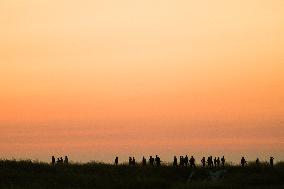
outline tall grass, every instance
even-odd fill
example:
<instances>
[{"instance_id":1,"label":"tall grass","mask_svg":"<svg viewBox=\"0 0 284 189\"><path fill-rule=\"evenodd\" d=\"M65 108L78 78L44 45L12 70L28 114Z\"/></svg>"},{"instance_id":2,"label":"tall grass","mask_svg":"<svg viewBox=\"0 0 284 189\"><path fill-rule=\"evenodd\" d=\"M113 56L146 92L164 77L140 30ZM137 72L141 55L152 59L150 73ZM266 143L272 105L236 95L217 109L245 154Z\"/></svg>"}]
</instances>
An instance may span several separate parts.
<instances>
[{"instance_id":1,"label":"tall grass","mask_svg":"<svg viewBox=\"0 0 284 189\"><path fill-rule=\"evenodd\" d=\"M29 160L22 161L10 160L0 160L0 187L9 189L28 188L66 188L70 189L89 188L108 188L139 189L152 188L156 189L179 188L198 188L202 189L209 188L231 188L235 189L240 188L284 188L284 163L279 163L273 167L263 164L259 166L251 164L244 168L237 166L227 166L224 168L211 169L198 167L195 169L180 167L165 166L159 167L152 167L148 166L144 167L139 166L131 167L127 165L120 165L116 166L108 164L98 163L93 162L84 164L75 163L63 166L51 166L50 164L39 162L33 162ZM219 170L226 170L224 178L220 178L214 181L210 180L210 174ZM193 177L189 180L190 175Z\"/></svg>"}]
</instances>

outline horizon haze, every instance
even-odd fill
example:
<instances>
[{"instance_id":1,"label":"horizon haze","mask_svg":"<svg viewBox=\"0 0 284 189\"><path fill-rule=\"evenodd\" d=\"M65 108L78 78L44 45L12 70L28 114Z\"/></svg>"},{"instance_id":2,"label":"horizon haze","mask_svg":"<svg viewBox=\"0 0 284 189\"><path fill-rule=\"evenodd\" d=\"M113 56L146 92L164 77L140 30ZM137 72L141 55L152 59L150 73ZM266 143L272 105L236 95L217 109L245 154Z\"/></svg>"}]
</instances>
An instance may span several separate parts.
<instances>
[{"instance_id":1,"label":"horizon haze","mask_svg":"<svg viewBox=\"0 0 284 189\"><path fill-rule=\"evenodd\" d=\"M218 156L225 155L228 161L239 162L241 156L246 156L248 160L253 160L257 157L268 161L269 156L274 156L276 162L284 159L284 0L198 0L119 0L90 1L60 0L39 1L35 0L1 0L0 6L0 158L35 159L50 161L51 156L70 156L70 160L84 162L92 160L113 162L115 156L119 156L120 160L127 161L127 156L135 156L139 162L143 155L160 155L163 161L171 161L174 155L194 155L198 158L209 155Z\"/></svg>"}]
</instances>

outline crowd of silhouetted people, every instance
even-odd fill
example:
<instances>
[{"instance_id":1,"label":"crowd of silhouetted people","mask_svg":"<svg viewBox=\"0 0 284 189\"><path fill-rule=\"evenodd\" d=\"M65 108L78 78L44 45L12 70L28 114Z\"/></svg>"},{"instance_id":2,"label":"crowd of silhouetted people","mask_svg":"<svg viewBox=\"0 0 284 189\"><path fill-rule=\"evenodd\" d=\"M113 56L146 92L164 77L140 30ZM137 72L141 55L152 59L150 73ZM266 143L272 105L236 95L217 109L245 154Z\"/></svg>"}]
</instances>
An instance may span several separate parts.
<instances>
[{"instance_id":1,"label":"crowd of silhouetted people","mask_svg":"<svg viewBox=\"0 0 284 189\"><path fill-rule=\"evenodd\" d=\"M214 157L210 156L206 159L204 156L201 160L201 163L202 167L206 167L206 166L210 168L223 167L225 166L226 160L224 156L220 157ZM195 168L196 166L196 161L194 157L192 155L190 158L186 155L184 156L180 156L179 158L179 162L178 164L178 159L175 155L173 161L173 166L176 167L178 166L183 167L188 167ZM52 158L52 164L53 166L58 165L66 165L69 163L69 159L66 155L64 159L61 157L56 159L53 155ZM159 156L158 155L154 156L156 157L150 156L148 161L148 165L153 166L160 167L162 162ZM129 157L129 166L135 166L137 163L135 157ZM240 161L240 165L244 168L247 164L245 157L242 157ZM147 161L145 157L143 156L141 163L142 167L147 165ZM269 163L270 167L274 165L274 158L270 157ZM118 157L116 157L114 163L115 161L115 165L118 165L119 163ZM258 157L255 162L256 165L260 165L260 161Z\"/></svg>"},{"instance_id":2,"label":"crowd of silhouetted people","mask_svg":"<svg viewBox=\"0 0 284 189\"><path fill-rule=\"evenodd\" d=\"M206 166L210 168L223 167L225 166L226 160L224 156L220 157L214 157L214 160L212 155L206 158L204 157L201 159L201 163L202 167L206 167ZM188 167L195 168L196 166L196 161L194 157L192 155L190 158L186 155L184 156L180 156L179 159L179 164L177 156L174 156L173 162L173 166L176 167L178 166L183 167ZM156 157L150 156L148 163L151 166L157 166L157 167L161 166L161 160L160 158L157 154ZM129 157L129 165L131 166L135 166L136 162L135 157ZM247 160L243 157L242 156L240 163L241 166L244 167L247 165ZM147 161L145 157L143 156L141 164L142 166L146 166L147 165ZM274 165L274 158L270 157L269 163L270 167ZM260 161L258 157L255 161L256 165L260 165ZM115 160L115 164L118 165L118 157L116 157Z\"/></svg>"},{"instance_id":3,"label":"crowd of silhouetted people","mask_svg":"<svg viewBox=\"0 0 284 189\"><path fill-rule=\"evenodd\" d=\"M149 165L153 166L157 166L157 167L161 166L161 160L159 156L157 154L155 158L152 156L150 156L148 161L149 163ZM135 157L129 157L129 165L131 166L135 166L136 164L136 162ZM141 164L142 166L146 166L147 165L147 161L145 157L143 156ZM115 164L118 165L118 157L116 157L115 160Z\"/></svg>"},{"instance_id":4,"label":"crowd of silhouetted people","mask_svg":"<svg viewBox=\"0 0 284 189\"><path fill-rule=\"evenodd\" d=\"M65 156L64 160L63 157L57 158L57 161L56 159L53 155L52 157L52 164L53 166L58 165L67 165L69 162L69 160L67 156Z\"/></svg>"},{"instance_id":5,"label":"crowd of silhouetted people","mask_svg":"<svg viewBox=\"0 0 284 189\"><path fill-rule=\"evenodd\" d=\"M207 159L207 161L205 157L202 158L201 161L202 166L205 167L207 163L207 166L211 168L216 167L220 167L220 166L224 167L225 165L226 160L224 156L222 158L218 157L215 157L213 161L213 157L211 156L210 155Z\"/></svg>"},{"instance_id":6,"label":"crowd of silhouetted people","mask_svg":"<svg viewBox=\"0 0 284 189\"><path fill-rule=\"evenodd\" d=\"M226 160L224 156L220 157L214 157L210 156L206 159L204 156L201 160L201 163L202 167L206 167L206 165L210 168L223 167L225 166ZM178 159L175 155L173 161L173 166L176 167L176 166L187 167L195 168L196 166L196 161L194 157L192 155L190 158L186 155L187 156L180 156L179 158L179 162L178 164ZM149 161L149 165L154 166L156 165L158 168L161 164L161 161L159 156L156 155L156 158L154 158L151 156L150 155ZM242 157L240 163L242 167L245 167L247 164L246 158ZM129 165L135 165L135 158L133 157L131 158L130 156L129 161ZM271 166L275 165L274 164L274 158L272 157L270 157L269 164ZM147 165L147 163L145 158L143 155L142 164L143 166ZM257 164L255 165L260 165L260 161L258 157L255 162ZM116 166L118 163L118 157L116 157ZM132 158L132 163L131 161ZM134 159L134 164L133 162Z\"/></svg>"},{"instance_id":7,"label":"crowd of silhouetted people","mask_svg":"<svg viewBox=\"0 0 284 189\"><path fill-rule=\"evenodd\" d=\"M185 156L180 156L179 159L180 163L179 161L179 166L187 167L189 166L193 168L196 167L195 160L195 159L192 155L190 159L187 155ZM176 156L174 156L173 166L178 166L178 160Z\"/></svg>"}]
</instances>

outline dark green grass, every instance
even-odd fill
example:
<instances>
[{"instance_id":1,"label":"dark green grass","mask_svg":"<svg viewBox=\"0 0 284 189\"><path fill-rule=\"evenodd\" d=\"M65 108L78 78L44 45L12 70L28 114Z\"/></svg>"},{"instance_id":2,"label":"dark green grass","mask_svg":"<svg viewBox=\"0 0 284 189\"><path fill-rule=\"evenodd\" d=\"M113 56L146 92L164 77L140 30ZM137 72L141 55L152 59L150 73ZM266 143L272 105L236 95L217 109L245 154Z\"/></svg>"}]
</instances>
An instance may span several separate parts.
<instances>
[{"instance_id":1,"label":"dark green grass","mask_svg":"<svg viewBox=\"0 0 284 189\"><path fill-rule=\"evenodd\" d=\"M97 163L77 164L71 164L67 166L52 166L46 163L39 163L28 161L12 161L4 160L0 162L0 187L9 189L28 188L35 188L39 189L52 188L68 189L91 188L102 188L145 189L149 188L158 189L176 188L183 189L193 189L198 188L202 189L213 188L228 188L232 189L259 188L263 189L268 188L284 188L284 163L278 163L275 167L270 167L266 165L256 166L252 164L244 168L236 166L227 166L223 168L216 169L200 168L193 169L168 166L156 167L140 167L142 166L131 167L127 165L121 165L117 166L106 164ZM220 170L227 170L223 178L212 180L208 174ZM192 179L188 179L192 173Z\"/></svg>"}]
</instances>

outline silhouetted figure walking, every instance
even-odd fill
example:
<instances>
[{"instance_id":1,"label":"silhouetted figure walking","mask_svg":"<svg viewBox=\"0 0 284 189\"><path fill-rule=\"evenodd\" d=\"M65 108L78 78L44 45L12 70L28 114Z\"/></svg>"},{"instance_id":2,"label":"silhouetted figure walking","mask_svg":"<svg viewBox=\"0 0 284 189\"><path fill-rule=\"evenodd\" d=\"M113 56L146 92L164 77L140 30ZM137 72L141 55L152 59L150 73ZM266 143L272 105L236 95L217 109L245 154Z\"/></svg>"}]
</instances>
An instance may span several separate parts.
<instances>
[{"instance_id":1,"label":"silhouetted figure walking","mask_svg":"<svg viewBox=\"0 0 284 189\"><path fill-rule=\"evenodd\" d=\"M215 156L214 161L214 167L218 166L217 165L217 158Z\"/></svg>"},{"instance_id":2,"label":"silhouetted figure walking","mask_svg":"<svg viewBox=\"0 0 284 189\"><path fill-rule=\"evenodd\" d=\"M210 169L211 168L213 167L213 157L211 156L210 155L207 159L207 163Z\"/></svg>"},{"instance_id":3,"label":"silhouetted figure walking","mask_svg":"<svg viewBox=\"0 0 284 189\"><path fill-rule=\"evenodd\" d=\"M62 157L60 157L60 164L63 165L64 161Z\"/></svg>"},{"instance_id":4,"label":"silhouetted figure walking","mask_svg":"<svg viewBox=\"0 0 284 189\"><path fill-rule=\"evenodd\" d=\"M61 162L60 158L57 158L57 160L56 164L59 165L61 164Z\"/></svg>"},{"instance_id":5,"label":"silhouetted figure walking","mask_svg":"<svg viewBox=\"0 0 284 189\"><path fill-rule=\"evenodd\" d=\"M132 165L135 166L136 165L136 161L134 157L132 159Z\"/></svg>"},{"instance_id":6,"label":"silhouetted figure walking","mask_svg":"<svg viewBox=\"0 0 284 189\"><path fill-rule=\"evenodd\" d=\"M118 165L118 157L116 157L115 160L115 165Z\"/></svg>"},{"instance_id":7,"label":"silhouetted figure walking","mask_svg":"<svg viewBox=\"0 0 284 189\"><path fill-rule=\"evenodd\" d=\"M224 155L221 159L222 164L223 168L225 165L225 160Z\"/></svg>"},{"instance_id":8,"label":"silhouetted figure walking","mask_svg":"<svg viewBox=\"0 0 284 189\"><path fill-rule=\"evenodd\" d=\"M204 156L201 160L202 166L205 167L206 163L205 157Z\"/></svg>"},{"instance_id":9,"label":"silhouetted figure walking","mask_svg":"<svg viewBox=\"0 0 284 189\"><path fill-rule=\"evenodd\" d=\"M69 162L68 158L69 157L65 156L64 163L65 164L67 165Z\"/></svg>"},{"instance_id":10,"label":"silhouetted figure walking","mask_svg":"<svg viewBox=\"0 0 284 189\"><path fill-rule=\"evenodd\" d=\"M208 167L212 166L210 164L210 155L207 159L207 163Z\"/></svg>"},{"instance_id":11,"label":"silhouetted figure walking","mask_svg":"<svg viewBox=\"0 0 284 189\"><path fill-rule=\"evenodd\" d=\"M146 158L143 156L142 162L142 166L146 166L147 162L146 163Z\"/></svg>"},{"instance_id":12,"label":"silhouetted figure walking","mask_svg":"<svg viewBox=\"0 0 284 189\"><path fill-rule=\"evenodd\" d=\"M56 157L52 156L52 165L54 166L56 162L55 158Z\"/></svg>"},{"instance_id":13,"label":"silhouetted figure walking","mask_svg":"<svg viewBox=\"0 0 284 189\"><path fill-rule=\"evenodd\" d=\"M241 160L241 166L244 167L247 162L246 161L244 157L242 157Z\"/></svg>"},{"instance_id":14,"label":"silhouetted figure walking","mask_svg":"<svg viewBox=\"0 0 284 189\"><path fill-rule=\"evenodd\" d=\"M195 159L192 155L189 161L190 165L190 167L195 168L196 167L195 164Z\"/></svg>"},{"instance_id":15,"label":"silhouetted figure walking","mask_svg":"<svg viewBox=\"0 0 284 189\"><path fill-rule=\"evenodd\" d=\"M272 167L274 165L274 161L273 163L274 159L273 157L270 157L270 166Z\"/></svg>"},{"instance_id":16,"label":"silhouetted figure walking","mask_svg":"<svg viewBox=\"0 0 284 189\"><path fill-rule=\"evenodd\" d=\"M177 157L175 155L174 158L173 166L177 166L178 162L177 161Z\"/></svg>"},{"instance_id":17,"label":"silhouetted figure walking","mask_svg":"<svg viewBox=\"0 0 284 189\"><path fill-rule=\"evenodd\" d=\"M184 166L184 160L183 156L180 156L180 166Z\"/></svg>"},{"instance_id":18,"label":"silhouetted figure walking","mask_svg":"<svg viewBox=\"0 0 284 189\"><path fill-rule=\"evenodd\" d=\"M154 158L151 156L150 155L149 162L151 166L154 166Z\"/></svg>"},{"instance_id":19,"label":"silhouetted figure walking","mask_svg":"<svg viewBox=\"0 0 284 189\"><path fill-rule=\"evenodd\" d=\"M218 157L216 161L217 163L217 167L221 166L220 165L220 157Z\"/></svg>"},{"instance_id":20,"label":"silhouetted figure walking","mask_svg":"<svg viewBox=\"0 0 284 189\"><path fill-rule=\"evenodd\" d=\"M156 163L156 165L158 168L161 164L161 161L159 156L158 158L157 154L155 159Z\"/></svg>"},{"instance_id":21,"label":"silhouetted figure walking","mask_svg":"<svg viewBox=\"0 0 284 189\"><path fill-rule=\"evenodd\" d=\"M187 155L184 157L184 164L187 168L189 161L189 159Z\"/></svg>"},{"instance_id":22,"label":"silhouetted figure walking","mask_svg":"<svg viewBox=\"0 0 284 189\"><path fill-rule=\"evenodd\" d=\"M129 157L129 164L131 167L132 163L132 159L133 158Z\"/></svg>"}]
</instances>

